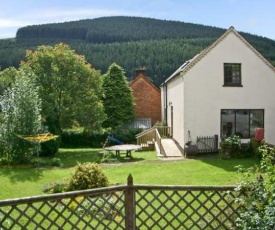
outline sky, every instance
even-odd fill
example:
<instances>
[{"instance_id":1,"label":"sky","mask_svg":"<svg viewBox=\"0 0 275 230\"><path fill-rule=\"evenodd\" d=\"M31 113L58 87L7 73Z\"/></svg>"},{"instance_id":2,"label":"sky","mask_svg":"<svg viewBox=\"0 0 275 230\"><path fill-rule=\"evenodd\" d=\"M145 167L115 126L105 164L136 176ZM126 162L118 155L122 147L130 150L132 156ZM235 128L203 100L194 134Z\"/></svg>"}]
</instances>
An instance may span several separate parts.
<instances>
[{"instance_id":1,"label":"sky","mask_svg":"<svg viewBox=\"0 0 275 230\"><path fill-rule=\"evenodd\" d=\"M0 11L0 38L12 38L16 36L17 29L28 25L32 25L52 23L81 20L82 19L90 19L108 16L134 16L185 22L212 26L227 29L232 25L237 31L246 32L275 40L275 0L1 0Z\"/></svg>"}]
</instances>

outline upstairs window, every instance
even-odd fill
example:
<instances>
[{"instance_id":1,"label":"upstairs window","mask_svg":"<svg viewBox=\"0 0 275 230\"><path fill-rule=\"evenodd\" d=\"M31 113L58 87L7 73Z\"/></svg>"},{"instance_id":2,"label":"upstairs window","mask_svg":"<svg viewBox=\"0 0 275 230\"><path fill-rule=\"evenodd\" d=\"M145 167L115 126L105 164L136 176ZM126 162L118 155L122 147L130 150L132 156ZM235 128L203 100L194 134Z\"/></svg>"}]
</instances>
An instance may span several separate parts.
<instances>
[{"instance_id":1,"label":"upstairs window","mask_svg":"<svg viewBox=\"0 0 275 230\"><path fill-rule=\"evenodd\" d=\"M241 64L237 63L224 63L224 86L242 86L241 83Z\"/></svg>"}]
</instances>

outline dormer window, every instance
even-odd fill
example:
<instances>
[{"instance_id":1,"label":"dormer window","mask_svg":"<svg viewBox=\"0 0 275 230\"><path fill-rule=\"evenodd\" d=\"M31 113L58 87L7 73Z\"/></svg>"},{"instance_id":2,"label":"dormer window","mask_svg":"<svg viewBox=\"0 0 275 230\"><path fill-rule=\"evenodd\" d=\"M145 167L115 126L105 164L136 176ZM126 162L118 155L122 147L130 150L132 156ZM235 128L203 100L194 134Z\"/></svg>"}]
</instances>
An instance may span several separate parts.
<instances>
[{"instance_id":1,"label":"dormer window","mask_svg":"<svg viewBox=\"0 0 275 230\"><path fill-rule=\"evenodd\" d=\"M231 87L238 86L242 86L241 81L241 64L239 63L224 63L224 86L233 86Z\"/></svg>"}]
</instances>

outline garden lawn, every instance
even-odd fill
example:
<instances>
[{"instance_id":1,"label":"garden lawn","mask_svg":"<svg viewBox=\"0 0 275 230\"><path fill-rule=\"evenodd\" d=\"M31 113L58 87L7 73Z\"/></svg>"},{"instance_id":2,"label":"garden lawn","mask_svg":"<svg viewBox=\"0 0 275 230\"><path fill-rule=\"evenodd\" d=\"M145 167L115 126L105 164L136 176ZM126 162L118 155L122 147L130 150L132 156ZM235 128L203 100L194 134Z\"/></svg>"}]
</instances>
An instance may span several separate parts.
<instances>
[{"instance_id":1,"label":"garden lawn","mask_svg":"<svg viewBox=\"0 0 275 230\"><path fill-rule=\"evenodd\" d=\"M254 165L258 162L253 158L239 159L229 159L225 160L218 158L212 159L197 159L168 162L162 161L157 163L131 164L120 166L104 167L104 170L113 184L125 184L127 181L127 176L131 173L134 180L134 184L154 184L177 185L235 185L238 183L239 175L235 166L240 165L240 164L249 167Z\"/></svg>"},{"instance_id":2,"label":"garden lawn","mask_svg":"<svg viewBox=\"0 0 275 230\"><path fill-rule=\"evenodd\" d=\"M101 157L99 153L103 152L108 153L108 151L103 151L103 149L88 148L84 148L82 149L60 149L56 157L61 159L61 161L66 167L70 166L74 166L78 163L77 162L81 163L88 162L95 162L99 163ZM126 152L122 152L120 155L120 160L125 163L128 162L141 162L153 161L158 160L158 159L155 152L154 151L142 152L143 151L139 152L132 151L132 158L124 157L126 156Z\"/></svg>"},{"instance_id":3,"label":"garden lawn","mask_svg":"<svg viewBox=\"0 0 275 230\"><path fill-rule=\"evenodd\" d=\"M134 184L154 184L177 185L233 185L237 183L239 176L234 167L240 164L249 167L257 163L256 159L251 158L241 159L229 159L223 160L218 157L208 158L189 159L181 161L168 161L158 160L155 152L132 152L133 159L122 157L124 163L114 164L102 164L103 169L106 173L109 179L111 184L126 184L128 175L131 173L134 179ZM38 195L42 194L42 187L48 183L61 180L70 177L74 171L74 167L78 162L97 161L99 149L61 149L57 156L65 166L61 168L55 167L36 168L38 167L0 167L0 200L14 198Z\"/></svg>"}]
</instances>

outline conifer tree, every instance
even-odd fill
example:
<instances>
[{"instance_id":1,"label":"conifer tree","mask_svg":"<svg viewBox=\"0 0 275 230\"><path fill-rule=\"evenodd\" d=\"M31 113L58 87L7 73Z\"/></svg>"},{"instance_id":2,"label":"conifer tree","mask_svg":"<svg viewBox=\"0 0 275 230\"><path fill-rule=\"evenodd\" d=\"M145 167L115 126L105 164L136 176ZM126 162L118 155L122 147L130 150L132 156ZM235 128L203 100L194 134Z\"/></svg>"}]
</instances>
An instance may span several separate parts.
<instances>
[{"instance_id":1,"label":"conifer tree","mask_svg":"<svg viewBox=\"0 0 275 230\"><path fill-rule=\"evenodd\" d=\"M103 86L104 94L104 100L103 98L105 114L107 114L107 118L104 123L104 126L114 128L125 123L129 121L133 118L135 114L134 109L134 99L131 88L129 86L125 76L123 68L118 65L114 63L108 68L107 72L104 76Z\"/></svg>"}]
</instances>

